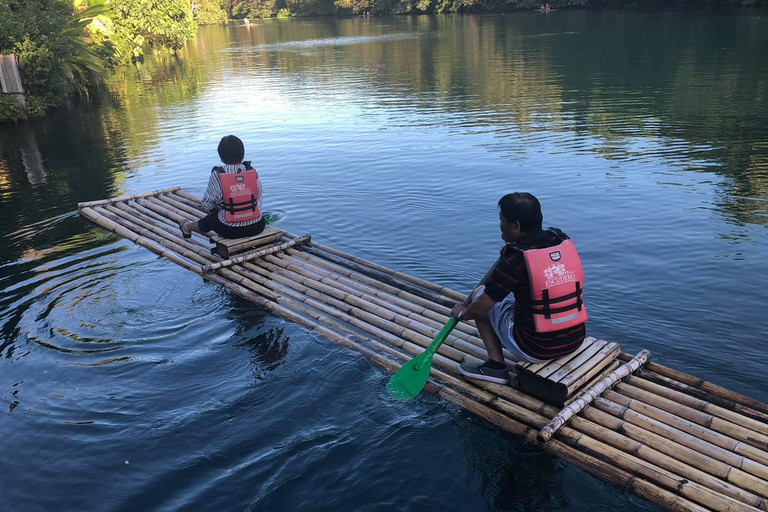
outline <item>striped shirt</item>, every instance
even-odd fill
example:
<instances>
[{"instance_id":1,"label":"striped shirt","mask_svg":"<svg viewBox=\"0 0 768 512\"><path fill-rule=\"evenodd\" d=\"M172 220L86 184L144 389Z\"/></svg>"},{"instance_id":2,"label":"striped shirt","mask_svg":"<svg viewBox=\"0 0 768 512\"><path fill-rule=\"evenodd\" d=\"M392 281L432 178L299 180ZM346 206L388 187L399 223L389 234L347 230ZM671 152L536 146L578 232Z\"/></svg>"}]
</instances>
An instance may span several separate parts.
<instances>
[{"instance_id":1,"label":"striped shirt","mask_svg":"<svg viewBox=\"0 0 768 512\"><path fill-rule=\"evenodd\" d=\"M541 333L536 332L532 311L530 282L522 250L550 247L560 244L562 240L557 234L551 231L540 230L516 241L514 245L519 251L509 244L502 249L501 258L486 284L485 293L495 301L500 302L513 292L515 300L515 309L513 335L519 347L527 354L539 359L552 359L566 355L578 349L586 334L585 323L560 331Z\"/></svg>"},{"instance_id":2,"label":"striped shirt","mask_svg":"<svg viewBox=\"0 0 768 512\"><path fill-rule=\"evenodd\" d=\"M217 214L218 220L227 226L234 227L242 227L257 223L261 220L262 216L251 220L239 222L225 222L225 211L222 209L224 204L222 186L219 177L219 170L223 168L225 173L232 173L243 172L252 168L249 161L238 164L226 164L222 166L217 166L212 169L211 174L207 188L202 200L203 205L209 212L215 209L219 210ZM258 191L257 204L260 211L262 208L262 186L260 178L258 178Z\"/></svg>"}]
</instances>

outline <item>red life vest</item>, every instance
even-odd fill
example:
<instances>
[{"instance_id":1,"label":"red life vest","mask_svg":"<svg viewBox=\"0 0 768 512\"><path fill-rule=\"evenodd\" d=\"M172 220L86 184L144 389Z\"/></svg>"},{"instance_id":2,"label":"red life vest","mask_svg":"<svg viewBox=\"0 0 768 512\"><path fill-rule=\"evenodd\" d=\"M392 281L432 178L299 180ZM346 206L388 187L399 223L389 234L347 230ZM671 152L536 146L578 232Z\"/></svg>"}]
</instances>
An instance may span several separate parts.
<instances>
[{"instance_id":1,"label":"red life vest","mask_svg":"<svg viewBox=\"0 0 768 512\"><path fill-rule=\"evenodd\" d=\"M242 222L259 219L261 216L261 212L257 202L259 193L258 182L258 176L255 170L251 168L243 172L231 173L219 172L219 176L221 184L223 196L223 204L222 208L225 212L225 221L230 223L237 222Z\"/></svg>"},{"instance_id":2,"label":"red life vest","mask_svg":"<svg viewBox=\"0 0 768 512\"><path fill-rule=\"evenodd\" d=\"M586 322L587 315L583 302L583 269L574 245L570 239L566 239L556 246L538 249L529 249L523 251L530 282L532 309L536 332L542 333L563 330Z\"/></svg>"}]
</instances>

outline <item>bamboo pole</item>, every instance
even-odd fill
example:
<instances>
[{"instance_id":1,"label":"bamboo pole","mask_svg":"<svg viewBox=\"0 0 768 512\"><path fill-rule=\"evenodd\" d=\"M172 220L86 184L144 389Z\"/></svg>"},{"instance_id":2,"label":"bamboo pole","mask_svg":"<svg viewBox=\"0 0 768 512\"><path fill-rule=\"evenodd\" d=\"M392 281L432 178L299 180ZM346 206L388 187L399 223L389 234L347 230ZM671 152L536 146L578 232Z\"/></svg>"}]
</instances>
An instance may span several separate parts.
<instances>
[{"instance_id":1,"label":"bamboo pole","mask_svg":"<svg viewBox=\"0 0 768 512\"><path fill-rule=\"evenodd\" d=\"M747 497L743 499L750 499L754 502L756 502L755 498L747 493L743 493L738 489L737 489L732 486L723 486L715 482L708 481L709 485L720 486L718 489L722 487L725 491L740 497ZM699 476L695 471L686 469L686 471L691 471L695 474ZM731 510L733 505L734 504L730 504L728 509ZM667 462L670 464L674 465L674 462ZM705 481L706 479L708 477L705 477ZM455 364L454 367L455 369Z\"/></svg>"},{"instance_id":2,"label":"bamboo pole","mask_svg":"<svg viewBox=\"0 0 768 512\"><path fill-rule=\"evenodd\" d=\"M616 390L627 397L637 399L710 429L764 450L768 449L768 437L725 420L680 404L671 400L661 397L631 385L621 383L616 386Z\"/></svg>"},{"instance_id":3,"label":"bamboo pole","mask_svg":"<svg viewBox=\"0 0 768 512\"><path fill-rule=\"evenodd\" d=\"M306 286L315 287L320 283L333 287L346 294L363 299L383 308L395 315L395 320L402 325L408 325L408 320L404 320L403 317L416 321L418 326L423 326L421 333L431 336L442 328L442 324L411 310L381 299L376 295L362 291L367 289L373 293L377 293L375 289L362 286L355 288L344 284L337 279L327 278L328 272L316 273L307 266L296 264L296 260L285 254L276 254L264 259L268 262L276 265L269 270L277 271L276 267L293 272L299 276L293 277ZM485 357L485 349L481 339L468 335L464 332L455 330L453 334L449 336L446 342L449 346L459 346L478 357ZM510 354L505 350L505 357L510 358ZM410 305L404 301L400 301L401 304ZM422 309L417 306L417 310ZM349 298L345 300L353 300Z\"/></svg>"},{"instance_id":4,"label":"bamboo pole","mask_svg":"<svg viewBox=\"0 0 768 512\"><path fill-rule=\"evenodd\" d=\"M701 390L761 412L768 413L768 404L756 400L736 392L727 389L704 380L664 366L656 363L650 363L646 369L648 370ZM620 358L623 360L631 359L631 355L621 353Z\"/></svg>"},{"instance_id":5,"label":"bamboo pole","mask_svg":"<svg viewBox=\"0 0 768 512\"><path fill-rule=\"evenodd\" d=\"M169 192L172 192L180 189L180 187L172 187L164 189L137 194L125 195L96 201L84 202L78 203L78 209L118 202L122 202L139 198L146 197Z\"/></svg>"},{"instance_id":6,"label":"bamboo pole","mask_svg":"<svg viewBox=\"0 0 768 512\"><path fill-rule=\"evenodd\" d=\"M346 315L347 321L352 322L352 318L356 319L374 326L404 340L410 341L422 347L426 347L431 343L432 338L394 322L394 314L388 314L382 309L366 301L356 298L349 303L333 297L334 291L330 289L322 293L295 282L279 273L275 273L265 269L260 270L265 273L271 274L272 278L284 284L295 288L308 296L332 306ZM438 352L449 357L454 360L460 362L465 359L475 362L479 359L449 346L441 346ZM246 268L256 270L262 262L245 263ZM365 329L365 325L358 325L358 321L352 324L357 328ZM349 298L348 294L345 298Z\"/></svg>"},{"instance_id":7,"label":"bamboo pole","mask_svg":"<svg viewBox=\"0 0 768 512\"><path fill-rule=\"evenodd\" d=\"M311 235L308 234L290 241L253 252L244 254L233 258L218 262L213 263L203 266L203 272L207 273L225 267L227 267L257 258L260 258L270 254L283 251L298 244L302 244L307 242L311 239Z\"/></svg>"},{"instance_id":8,"label":"bamboo pole","mask_svg":"<svg viewBox=\"0 0 768 512\"><path fill-rule=\"evenodd\" d=\"M580 391L573 394L569 399L565 401L564 406L568 406L580 397L585 391L589 389L600 380L618 368L621 364L619 360L615 360L607 366L597 375L593 377L591 381L586 383L584 389Z\"/></svg>"},{"instance_id":9,"label":"bamboo pole","mask_svg":"<svg viewBox=\"0 0 768 512\"><path fill-rule=\"evenodd\" d=\"M593 409L609 414L624 422L622 428L627 424L634 425L671 441L677 445L697 452L735 468L742 470L758 478L764 482L768 482L768 466L761 464L743 456L687 433L681 430L621 405L606 398L600 398L595 400ZM585 410L584 415L588 416L589 412Z\"/></svg>"},{"instance_id":10,"label":"bamboo pole","mask_svg":"<svg viewBox=\"0 0 768 512\"><path fill-rule=\"evenodd\" d=\"M739 413L743 415L762 422L768 424L768 414L766 414L751 408L691 386L645 369L641 369L637 375L645 379L681 392L699 399Z\"/></svg>"},{"instance_id":11,"label":"bamboo pole","mask_svg":"<svg viewBox=\"0 0 768 512\"><path fill-rule=\"evenodd\" d=\"M392 362L368 349L357 344L351 340L313 322L280 305L272 304L241 286L214 275L205 277L240 295L253 301L258 305L315 331L363 354L373 363L393 371L397 368ZM625 474L624 482L631 483L633 488L647 498L673 506L680 510L701 510L686 501L643 481L635 479ZM550 452L557 450L575 463L583 465L587 470L596 471L598 467L610 472L609 478L617 479L617 471L612 469L592 458L567 449L556 444L551 444ZM487 418L495 419L507 427L514 425L514 430L520 431L519 424L515 425L500 415L496 415L487 409L481 410L477 404L471 404L463 400L461 395L451 393L449 390L444 390L443 397L458 403L468 405L475 413L479 412Z\"/></svg>"},{"instance_id":12,"label":"bamboo pole","mask_svg":"<svg viewBox=\"0 0 768 512\"><path fill-rule=\"evenodd\" d=\"M386 274L396 278L449 297L455 301L462 302L466 299L466 296L449 288L435 284L429 281L422 279L390 269L347 253L317 243L313 241L313 247L333 255L370 268L373 270ZM294 238L297 236L290 233L284 232L287 238Z\"/></svg>"},{"instance_id":13,"label":"bamboo pole","mask_svg":"<svg viewBox=\"0 0 768 512\"><path fill-rule=\"evenodd\" d=\"M573 402L562 410L543 427L539 433L538 438L540 442L545 443L551 440L552 436L568 422L568 420L580 412L596 398L601 395L622 379L636 371L646 363L650 358L650 351L644 350L639 353L630 361L602 379L591 388L583 393L580 398Z\"/></svg>"},{"instance_id":14,"label":"bamboo pole","mask_svg":"<svg viewBox=\"0 0 768 512\"><path fill-rule=\"evenodd\" d=\"M90 207L85 207L80 209L82 214L87 218L101 227L146 248L171 261L198 274L202 274L202 269L198 266L180 257L174 252L169 251L144 236L140 236L106 218L95 211Z\"/></svg>"},{"instance_id":15,"label":"bamboo pole","mask_svg":"<svg viewBox=\"0 0 768 512\"><path fill-rule=\"evenodd\" d=\"M683 495L703 505L719 511L750 510L758 510L751 505L763 505L761 498L731 484L725 483L710 475L672 457L668 456L605 427L580 417L574 417L572 427L564 427L558 432L562 441L585 450L592 455L646 478L653 482L671 489L676 489ZM466 393L476 400L486 402L513 419L523 422L537 428L542 428L547 421L545 417L524 407L505 400L492 394L481 392L469 384L449 377L450 387Z\"/></svg>"},{"instance_id":16,"label":"bamboo pole","mask_svg":"<svg viewBox=\"0 0 768 512\"><path fill-rule=\"evenodd\" d=\"M394 278L389 275L348 260L343 259L310 246L311 247L304 247L303 251L328 261L337 265L343 266L359 274L361 274L380 282L421 297L427 300L441 305L448 308L452 308L457 302L450 298L401 280Z\"/></svg>"},{"instance_id":17,"label":"bamboo pole","mask_svg":"<svg viewBox=\"0 0 768 512\"><path fill-rule=\"evenodd\" d=\"M157 199L172 206L178 210L186 213L192 216L193 218L198 219L206 216L206 213L190 206L175 199L171 196L163 194L152 196Z\"/></svg>"},{"instance_id":18,"label":"bamboo pole","mask_svg":"<svg viewBox=\"0 0 768 512\"><path fill-rule=\"evenodd\" d=\"M642 401L609 390L604 396L609 400L639 413L720 447L751 459L762 464L768 465L768 452L764 451L706 427L700 425Z\"/></svg>"},{"instance_id":19,"label":"bamboo pole","mask_svg":"<svg viewBox=\"0 0 768 512\"><path fill-rule=\"evenodd\" d=\"M277 257L288 262L347 285L354 288L379 297L388 302L409 309L417 314L438 322L443 326L450 317L450 310L434 303L425 300L420 297L412 296L406 292L402 292L389 286L366 278L365 282L355 279L355 273L345 268L333 265L321 259L294 249L290 249ZM468 334L479 340L477 329L467 322L460 322L454 330Z\"/></svg>"},{"instance_id":20,"label":"bamboo pole","mask_svg":"<svg viewBox=\"0 0 768 512\"><path fill-rule=\"evenodd\" d=\"M649 381L639 377L633 376L627 382L632 385L684 405L726 420L757 432L768 435L768 424L744 416L740 414L688 395L679 391L674 390Z\"/></svg>"},{"instance_id":21,"label":"bamboo pole","mask_svg":"<svg viewBox=\"0 0 768 512\"><path fill-rule=\"evenodd\" d=\"M688 501L645 481L641 478L634 477L628 472L621 469L611 468L597 459L574 450L569 453L566 446L556 441L552 441L547 445L546 451L552 451L562 449L561 454L566 457L571 457L576 460L586 468L596 471L601 468L606 470L609 474L606 478L622 481L626 485L631 486L633 490L642 496L654 500L667 506L680 507L679 510L703 510ZM658 468L629 458L628 462L632 464L638 464L649 474L671 486L670 475L677 486L683 481L682 488L674 488L683 495L689 494L692 499L714 505L717 510L748 510L740 504L704 487L698 487L682 480L677 475L671 474L658 474ZM473 402L457 392L447 387L442 387L434 381L429 381L428 390L437 391L442 397L453 401L460 405L469 407L471 411L477 410L482 412L481 417L498 419L503 424L510 425L508 417L487 408L479 409L481 405ZM301 324L300 320L318 332L328 331L324 336L331 338L335 336L342 338L339 342L347 347L355 342L350 338L342 336L296 313L283 304L277 304L274 308L278 315L281 308L288 319ZM569 437L570 441L580 440L581 448L590 446L594 449L601 450L602 456L610 457L611 452L605 448L600 441L584 439L584 435L569 431L566 426L565 432ZM398 365L392 361L362 346L364 352L372 363L381 367L388 366L390 372L397 369ZM291 305L295 304L287 298L282 298L267 289L263 289L262 293ZM441 355L435 361L447 366L455 372L456 363L446 362ZM522 425L523 431L529 441L533 441L534 431ZM620 442L624 446L631 446L626 439L611 436L616 442ZM211 275L206 278L212 281L227 280L220 279L218 275ZM509 410L501 399L490 397L494 401ZM254 303L267 302L261 296L255 296ZM314 312L320 322L328 319L321 314ZM247 289L240 289L239 292L247 292L254 296L255 294ZM228 282L229 286L236 289L240 285ZM583 422L582 418L576 417L574 424ZM470 384L462 383L464 389L471 389ZM602 431L596 426L590 426L595 432ZM403 345L410 347L410 343L404 341ZM261 289L253 282L254 289ZM242 282L249 283L247 279L243 278ZM520 429L521 423L514 428ZM255 266L248 262L246 266ZM231 272L225 268L222 272ZM726 487L729 493L733 491ZM529 410L524 414L530 414Z\"/></svg>"},{"instance_id":22,"label":"bamboo pole","mask_svg":"<svg viewBox=\"0 0 768 512\"><path fill-rule=\"evenodd\" d=\"M201 199L184 191L184 190L180 188L173 192L175 194L194 203L199 204L202 209L202 203Z\"/></svg>"},{"instance_id":23,"label":"bamboo pole","mask_svg":"<svg viewBox=\"0 0 768 512\"><path fill-rule=\"evenodd\" d=\"M195 200L193 201L179 194L180 190L169 193L168 195L172 197L176 200L185 204L197 210L205 215L206 215L210 212L202 204L201 200Z\"/></svg>"},{"instance_id":24,"label":"bamboo pole","mask_svg":"<svg viewBox=\"0 0 768 512\"><path fill-rule=\"evenodd\" d=\"M316 257L311 260L316 264L353 280L379 289L435 311L446 316L450 315L450 308L393 286L374 279L366 275L351 270L344 266L326 260L320 257ZM291 249L287 251L288 254L309 260L313 256L302 250Z\"/></svg>"}]
</instances>

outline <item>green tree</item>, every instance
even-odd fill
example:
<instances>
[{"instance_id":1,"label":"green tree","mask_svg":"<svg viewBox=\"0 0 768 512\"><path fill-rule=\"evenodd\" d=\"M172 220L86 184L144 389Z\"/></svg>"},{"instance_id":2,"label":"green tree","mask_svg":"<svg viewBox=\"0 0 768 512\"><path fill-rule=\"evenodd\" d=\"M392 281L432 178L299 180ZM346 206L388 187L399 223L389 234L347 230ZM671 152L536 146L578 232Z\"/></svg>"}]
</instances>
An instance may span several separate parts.
<instances>
[{"instance_id":1,"label":"green tree","mask_svg":"<svg viewBox=\"0 0 768 512\"><path fill-rule=\"evenodd\" d=\"M194 36L196 31L196 26L188 0L113 0L108 3L106 14L109 22L105 25L99 40L114 53L112 63L124 63L142 56L146 47L158 49L181 50L184 46L185 40Z\"/></svg>"},{"instance_id":2,"label":"green tree","mask_svg":"<svg viewBox=\"0 0 768 512\"><path fill-rule=\"evenodd\" d=\"M40 115L49 107L60 105L74 93L87 94L88 88L99 83L103 78L103 68L89 41L82 37L83 29L97 13L98 9L76 12L72 0L3 0L0 4L0 53L14 53L17 57L30 115Z\"/></svg>"},{"instance_id":3,"label":"green tree","mask_svg":"<svg viewBox=\"0 0 768 512\"><path fill-rule=\"evenodd\" d=\"M223 9L220 0L191 0L191 7L194 20L198 25L215 24L227 22L228 17L227 12Z\"/></svg>"}]
</instances>

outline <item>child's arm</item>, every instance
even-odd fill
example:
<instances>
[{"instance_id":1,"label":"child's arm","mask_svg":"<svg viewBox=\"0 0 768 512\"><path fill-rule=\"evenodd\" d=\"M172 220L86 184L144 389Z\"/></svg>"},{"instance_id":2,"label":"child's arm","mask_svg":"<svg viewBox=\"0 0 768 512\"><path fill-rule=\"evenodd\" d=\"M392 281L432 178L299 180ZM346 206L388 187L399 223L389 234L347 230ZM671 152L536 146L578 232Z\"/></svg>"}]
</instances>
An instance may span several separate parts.
<instances>
[{"instance_id":1,"label":"child's arm","mask_svg":"<svg viewBox=\"0 0 768 512\"><path fill-rule=\"evenodd\" d=\"M202 199L202 203L204 207L210 214L218 211L223 201L223 193L221 187L221 182L215 169L211 173L208 185L205 193Z\"/></svg>"}]
</instances>

